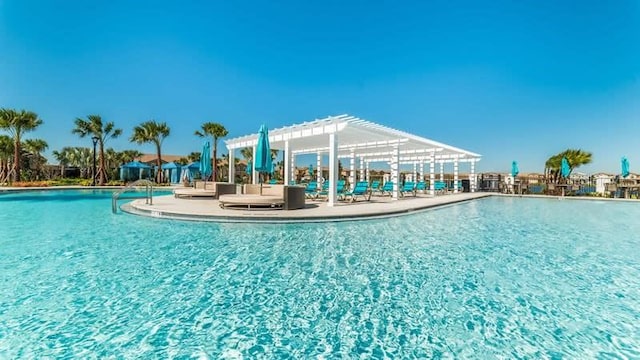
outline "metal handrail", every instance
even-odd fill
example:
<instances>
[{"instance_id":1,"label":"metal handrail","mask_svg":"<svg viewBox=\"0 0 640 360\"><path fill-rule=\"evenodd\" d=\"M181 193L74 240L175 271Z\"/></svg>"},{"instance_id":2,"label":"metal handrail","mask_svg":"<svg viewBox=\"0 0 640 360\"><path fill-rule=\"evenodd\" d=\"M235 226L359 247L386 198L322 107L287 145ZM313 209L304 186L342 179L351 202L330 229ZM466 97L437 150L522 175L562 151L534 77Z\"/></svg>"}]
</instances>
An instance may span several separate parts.
<instances>
[{"instance_id":1,"label":"metal handrail","mask_svg":"<svg viewBox=\"0 0 640 360\"><path fill-rule=\"evenodd\" d=\"M139 179L129 184L112 195L112 211L115 215L118 209L117 205L117 201L120 196L124 193L136 187L144 185L145 187L145 203L151 205L153 204L153 187L155 184L154 182L146 179Z\"/></svg>"}]
</instances>

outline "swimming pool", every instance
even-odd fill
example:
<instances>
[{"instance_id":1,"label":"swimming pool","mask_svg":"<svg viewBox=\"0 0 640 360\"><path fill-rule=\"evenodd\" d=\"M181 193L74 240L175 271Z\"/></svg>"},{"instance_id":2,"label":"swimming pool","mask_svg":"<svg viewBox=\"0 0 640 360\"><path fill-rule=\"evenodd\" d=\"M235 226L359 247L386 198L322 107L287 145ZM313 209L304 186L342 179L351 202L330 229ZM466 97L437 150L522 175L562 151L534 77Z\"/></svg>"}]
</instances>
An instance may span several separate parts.
<instances>
[{"instance_id":1,"label":"swimming pool","mask_svg":"<svg viewBox=\"0 0 640 360\"><path fill-rule=\"evenodd\" d=\"M207 358L414 357L537 358L640 357L640 258L639 204L547 199L488 198L391 219L325 224L222 224L173 221L110 213L110 197L85 195L75 201L34 196L25 200L0 195L0 358L65 357L198 357Z\"/></svg>"}]
</instances>

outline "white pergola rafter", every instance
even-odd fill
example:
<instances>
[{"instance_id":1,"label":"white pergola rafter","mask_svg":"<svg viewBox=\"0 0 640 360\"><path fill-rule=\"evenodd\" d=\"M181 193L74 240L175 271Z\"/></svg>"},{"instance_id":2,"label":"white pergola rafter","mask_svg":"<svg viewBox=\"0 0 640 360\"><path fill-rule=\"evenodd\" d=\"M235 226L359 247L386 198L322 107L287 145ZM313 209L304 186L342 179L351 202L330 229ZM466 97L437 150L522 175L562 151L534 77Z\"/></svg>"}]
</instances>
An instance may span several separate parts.
<instances>
[{"instance_id":1,"label":"white pergola rafter","mask_svg":"<svg viewBox=\"0 0 640 360\"><path fill-rule=\"evenodd\" d=\"M449 145L386 126L378 124L353 116L343 114L270 130L269 138L272 149L285 149L285 181L291 179L291 170L294 166L294 156L305 154L316 154L318 166L321 161L321 154L328 154L330 166L330 188L329 205L332 206L336 198L335 187L338 178L337 163L339 158L350 158L350 178L355 181L356 176L355 165L355 158L359 158L361 163L388 161L391 165L393 178L397 179L398 165L406 163L425 162L453 162L456 170L459 162L470 162L474 163L480 159L481 155ZM258 133L225 140L226 145L230 152L240 148L257 146ZM395 185L393 198L397 198L397 185Z\"/></svg>"}]
</instances>

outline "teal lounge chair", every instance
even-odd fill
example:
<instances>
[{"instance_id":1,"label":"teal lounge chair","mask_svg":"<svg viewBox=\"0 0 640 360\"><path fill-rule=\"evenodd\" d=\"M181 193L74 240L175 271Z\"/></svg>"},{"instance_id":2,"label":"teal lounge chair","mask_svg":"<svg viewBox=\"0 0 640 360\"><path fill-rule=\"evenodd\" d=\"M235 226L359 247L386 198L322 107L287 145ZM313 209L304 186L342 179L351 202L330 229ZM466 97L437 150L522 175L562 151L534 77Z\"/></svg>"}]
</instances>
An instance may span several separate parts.
<instances>
[{"instance_id":1,"label":"teal lounge chair","mask_svg":"<svg viewBox=\"0 0 640 360\"><path fill-rule=\"evenodd\" d=\"M445 182L443 181L435 181L434 186L434 190L437 192L446 192L447 186Z\"/></svg>"},{"instance_id":2,"label":"teal lounge chair","mask_svg":"<svg viewBox=\"0 0 640 360\"><path fill-rule=\"evenodd\" d=\"M422 191L422 193L425 193L427 189L426 183L425 181L421 181L416 184L416 188L415 189L417 194L417 191Z\"/></svg>"},{"instance_id":3,"label":"teal lounge chair","mask_svg":"<svg viewBox=\"0 0 640 360\"><path fill-rule=\"evenodd\" d=\"M339 180L336 187L337 191L338 199L340 199L344 197L345 187L346 180ZM321 191L317 193L317 197L322 196L326 196L328 200L329 186L329 181L325 181L323 184L323 187Z\"/></svg>"},{"instance_id":4,"label":"teal lounge chair","mask_svg":"<svg viewBox=\"0 0 640 360\"><path fill-rule=\"evenodd\" d=\"M376 181L378 180L372 182L370 188L372 192L377 191L379 191L380 185L380 181Z\"/></svg>"},{"instance_id":5,"label":"teal lounge chair","mask_svg":"<svg viewBox=\"0 0 640 360\"><path fill-rule=\"evenodd\" d=\"M275 179L270 179L269 182L269 184L277 184L277 180Z\"/></svg>"},{"instance_id":6,"label":"teal lounge chair","mask_svg":"<svg viewBox=\"0 0 640 360\"><path fill-rule=\"evenodd\" d=\"M387 193L388 193L389 196L392 196L394 183L390 181L389 181L385 183L380 191L382 196L386 195L384 194Z\"/></svg>"},{"instance_id":7,"label":"teal lounge chair","mask_svg":"<svg viewBox=\"0 0 640 360\"><path fill-rule=\"evenodd\" d=\"M416 196L415 183L413 182L405 182L401 190L400 191L400 196L404 196L403 197L407 194L410 194L415 197Z\"/></svg>"},{"instance_id":8,"label":"teal lounge chair","mask_svg":"<svg viewBox=\"0 0 640 360\"><path fill-rule=\"evenodd\" d=\"M308 183L305 189L305 197L308 198L312 199L317 197L317 182L313 181L309 183Z\"/></svg>"},{"instance_id":9,"label":"teal lounge chair","mask_svg":"<svg viewBox=\"0 0 640 360\"><path fill-rule=\"evenodd\" d=\"M371 197L371 191L369 188L368 184L365 180L364 182L357 182L353 190L352 191L348 191L344 193L344 198L346 201L347 197L351 197L351 202L353 202L357 200L355 199L359 196L363 197L366 201L369 201Z\"/></svg>"},{"instance_id":10,"label":"teal lounge chair","mask_svg":"<svg viewBox=\"0 0 640 360\"><path fill-rule=\"evenodd\" d=\"M316 190L315 192L315 196L313 197L317 198L321 195L327 195L328 193L329 185L329 181L327 180L323 182L322 187L320 191Z\"/></svg>"}]
</instances>

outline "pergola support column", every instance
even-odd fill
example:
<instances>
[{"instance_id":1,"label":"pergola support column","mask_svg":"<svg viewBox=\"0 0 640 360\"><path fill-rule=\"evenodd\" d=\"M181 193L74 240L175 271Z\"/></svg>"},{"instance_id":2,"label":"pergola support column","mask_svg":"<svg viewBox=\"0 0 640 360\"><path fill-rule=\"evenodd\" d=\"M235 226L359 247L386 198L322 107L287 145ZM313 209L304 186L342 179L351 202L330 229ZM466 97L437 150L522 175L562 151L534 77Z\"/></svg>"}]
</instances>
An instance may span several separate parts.
<instances>
[{"instance_id":1,"label":"pergola support column","mask_svg":"<svg viewBox=\"0 0 640 360\"><path fill-rule=\"evenodd\" d=\"M370 162L366 162L365 167L366 167L365 174L365 181L370 182Z\"/></svg>"},{"instance_id":2,"label":"pergola support column","mask_svg":"<svg viewBox=\"0 0 640 360\"><path fill-rule=\"evenodd\" d=\"M420 177L419 181L424 181L424 160L420 160L419 167L419 173Z\"/></svg>"},{"instance_id":3,"label":"pergola support column","mask_svg":"<svg viewBox=\"0 0 640 360\"><path fill-rule=\"evenodd\" d=\"M429 189L430 195L435 196L435 153L432 153L430 157L429 163L430 171L430 176L429 178L430 182Z\"/></svg>"},{"instance_id":4,"label":"pergola support column","mask_svg":"<svg viewBox=\"0 0 640 360\"><path fill-rule=\"evenodd\" d=\"M228 147L228 159L229 165L228 163L229 168L228 173L228 182L231 183L235 183L235 149L229 149Z\"/></svg>"},{"instance_id":5,"label":"pergola support column","mask_svg":"<svg viewBox=\"0 0 640 360\"><path fill-rule=\"evenodd\" d=\"M355 153L351 150L350 157L350 164L349 179L349 183L350 189L353 189L355 185L356 172L355 161Z\"/></svg>"},{"instance_id":6,"label":"pergola support column","mask_svg":"<svg viewBox=\"0 0 640 360\"><path fill-rule=\"evenodd\" d=\"M399 199L399 182L400 178L399 173L399 157L400 155L399 150L399 146L394 146L393 148L391 162L390 161L391 173L391 180L393 183L393 187L392 198L395 200Z\"/></svg>"},{"instance_id":7,"label":"pergola support column","mask_svg":"<svg viewBox=\"0 0 640 360\"><path fill-rule=\"evenodd\" d=\"M296 169L295 158L295 154L291 154L291 156L289 160L290 162L290 177L289 181L291 181L295 182L296 180L296 173L297 175ZM287 182L286 185L289 185L290 183L291 182Z\"/></svg>"},{"instance_id":8,"label":"pergola support column","mask_svg":"<svg viewBox=\"0 0 640 360\"><path fill-rule=\"evenodd\" d=\"M453 167L455 168L453 169L454 175L454 179L453 183L454 187L454 193L458 193L459 192L458 187L459 179L458 175L460 174L458 172L459 168L459 164L458 159L457 157L454 161Z\"/></svg>"},{"instance_id":9,"label":"pergola support column","mask_svg":"<svg viewBox=\"0 0 640 360\"><path fill-rule=\"evenodd\" d=\"M439 180L442 181L444 181L444 161L441 161L440 164L440 176Z\"/></svg>"},{"instance_id":10,"label":"pergola support column","mask_svg":"<svg viewBox=\"0 0 640 360\"><path fill-rule=\"evenodd\" d=\"M417 183L417 164L415 161L413 164L413 175L412 179L414 183Z\"/></svg>"},{"instance_id":11,"label":"pergola support column","mask_svg":"<svg viewBox=\"0 0 640 360\"><path fill-rule=\"evenodd\" d=\"M335 204L337 199L337 192L338 170L338 141L336 132L329 134L329 181L328 206L332 208Z\"/></svg>"},{"instance_id":12,"label":"pergola support column","mask_svg":"<svg viewBox=\"0 0 640 360\"><path fill-rule=\"evenodd\" d=\"M291 157L292 159L289 143L289 141L285 141L284 146L284 184L288 186L291 179Z\"/></svg>"},{"instance_id":13,"label":"pergola support column","mask_svg":"<svg viewBox=\"0 0 640 360\"><path fill-rule=\"evenodd\" d=\"M365 163L364 158L360 158L360 164L359 169L360 173L358 182L359 181L365 181L365 171L366 173L365 167Z\"/></svg>"},{"instance_id":14,"label":"pergola support column","mask_svg":"<svg viewBox=\"0 0 640 360\"><path fill-rule=\"evenodd\" d=\"M476 159L473 159L470 163L470 179L469 177L470 183L470 192L475 192L476 190L476 182L475 167L475 163Z\"/></svg>"},{"instance_id":15,"label":"pergola support column","mask_svg":"<svg viewBox=\"0 0 640 360\"><path fill-rule=\"evenodd\" d=\"M320 189L321 188L322 174L322 153L320 152L317 153L316 172L316 179L317 185Z\"/></svg>"}]
</instances>

